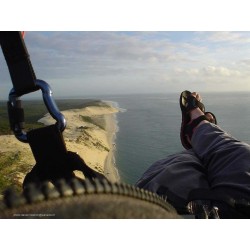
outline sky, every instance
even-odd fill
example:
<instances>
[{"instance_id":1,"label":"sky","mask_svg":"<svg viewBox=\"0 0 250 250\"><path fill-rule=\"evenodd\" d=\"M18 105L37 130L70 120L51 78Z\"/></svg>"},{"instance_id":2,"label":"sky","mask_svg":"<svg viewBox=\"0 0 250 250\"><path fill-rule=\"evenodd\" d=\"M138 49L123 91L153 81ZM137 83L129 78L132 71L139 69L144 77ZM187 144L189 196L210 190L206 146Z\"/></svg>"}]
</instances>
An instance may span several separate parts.
<instances>
[{"instance_id":1,"label":"sky","mask_svg":"<svg viewBox=\"0 0 250 250\"><path fill-rule=\"evenodd\" d=\"M37 78L44 80L49 83L56 97L66 97L92 95L145 93L161 93L180 92L186 89L199 92L212 91L250 91L250 32L222 32L218 31L214 32L207 31L203 32L176 31L164 32L151 31L141 32L98 31L42 32L26 32L25 41ZM0 57L0 65L1 99L7 98L11 86L11 82L4 58L1 52Z\"/></svg>"}]
</instances>

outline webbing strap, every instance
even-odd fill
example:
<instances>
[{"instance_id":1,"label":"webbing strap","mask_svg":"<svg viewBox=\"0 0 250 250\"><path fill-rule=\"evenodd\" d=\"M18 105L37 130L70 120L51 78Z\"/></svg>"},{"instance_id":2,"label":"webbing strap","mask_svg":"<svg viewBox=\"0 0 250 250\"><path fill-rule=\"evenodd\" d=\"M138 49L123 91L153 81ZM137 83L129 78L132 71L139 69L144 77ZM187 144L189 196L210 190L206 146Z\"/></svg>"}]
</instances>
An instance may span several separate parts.
<instances>
[{"instance_id":1,"label":"webbing strap","mask_svg":"<svg viewBox=\"0 0 250 250\"><path fill-rule=\"evenodd\" d=\"M21 100L17 100L16 103L15 107L12 106L10 102L7 102L8 113L11 130L15 132L17 129L20 130L24 129L24 111L22 107L22 103Z\"/></svg>"},{"instance_id":2,"label":"webbing strap","mask_svg":"<svg viewBox=\"0 0 250 250\"><path fill-rule=\"evenodd\" d=\"M54 181L60 179L58 178L63 178L67 179L72 177L74 169L75 170L83 171L82 172L86 178L94 178L105 179L104 175L95 171L86 165L84 161L80 156L75 153L68 151L67 150L62 134L56 125L53 125L41 128L32 130L27 133L27 137L34 156L37 163L30 173L28 180L28 182L36 181L41 181L50 180ZM27 184L27 181L23 184Z\"/></svg>"},{"instance_id":3,"label":"webbing strap","mask_svg":"<svg viewBox=\"0 0 250 250\"><path fill-rule=\"evenodd\" d=\"M56 125L52 125L45 127L41 128L32 130L28 132L27 133L27 137L34 156L37 163L41 165L46 165L51 162L64 162L66 158L67 152L66 146L61 133Z\"/></svg>"},{"instance_id":4,"label":"webbing strap","mask_svg":"<svg viewBox=\"0 0 250 250\"><path fill-rule=\"evenodd\" d=\"M11 78L14 88L16 92L19 96L38 90L35 83L36 78L29 56L28 52L20 32L0 32L0 41L2 49L5 59L7 63Z\"/></svg>"},{"instance_id":5,"label":"webbing strap","mask_svg":"<svg viewBox=\"0 0 250 250\"><path fill-rule=\"evenodd\" d=\"M193 189L189 194L188 201L189 199L190 203L194 201L202 202L207 201L209 202L219 209L220 218L250 218L250 203L249 199L243 198L235 198L226 194L226 193L221 190L198 189Z\"/></svg>"}]
</instances>

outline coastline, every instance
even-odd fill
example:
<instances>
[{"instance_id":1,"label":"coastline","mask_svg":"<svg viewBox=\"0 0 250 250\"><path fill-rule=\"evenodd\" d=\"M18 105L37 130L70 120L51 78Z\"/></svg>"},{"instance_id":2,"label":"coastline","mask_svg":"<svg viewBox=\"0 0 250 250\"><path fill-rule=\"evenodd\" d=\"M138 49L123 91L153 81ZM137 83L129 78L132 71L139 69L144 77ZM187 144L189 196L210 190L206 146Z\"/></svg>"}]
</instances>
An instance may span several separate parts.
<instances>
[{"instance_id":1,"label":"coastline","mask_svg":"<svg viewBox=\"0 0 250 250\"><path fill-rule=\"evenodd\" d=\"M120 179L118 171L115 164L115 159L114 154L116 149L115 146L115 142L116 134L118 130L116 119L116 115L114 114L106 114L105 116L104 114L106 125L105 130L107 131L107 135L108 143L110 146L110 151L109 151L104 164L104 173L105 175L110 181L115 182L119 181Z\"/></svg>"},{"instance_id":2,"label":"coastline","mask_svg":"<svg viewBox=\"0 0 250 250\"><path fill-rule=\"evenodd\" d=\"M67 121L67 126L63 134L67 149L73 152L77 152L86 163L90 167L99 172L104 174L111 182L117 182L120 180L118 172L115 166L114 156L115 146L115 137L118 127L117 128L116 114L120 110L113 106L111 102L99 101L97 105L89 105L83 108L77 109L70 109L62 111ZM20 187L26 174L30 171L35 164L34 158L30 149L29 144L25 144L17 140L14 135L0 135L0 144L5 146L0 148L0 154L8 159L8 163L6 168L6 172L0 174L15 183ZM39 122L48 125L54 124L56 122L48 113L38 121ZM84 178L81 172L76 171L77 176Z\"/></svg>"}]
</instances>

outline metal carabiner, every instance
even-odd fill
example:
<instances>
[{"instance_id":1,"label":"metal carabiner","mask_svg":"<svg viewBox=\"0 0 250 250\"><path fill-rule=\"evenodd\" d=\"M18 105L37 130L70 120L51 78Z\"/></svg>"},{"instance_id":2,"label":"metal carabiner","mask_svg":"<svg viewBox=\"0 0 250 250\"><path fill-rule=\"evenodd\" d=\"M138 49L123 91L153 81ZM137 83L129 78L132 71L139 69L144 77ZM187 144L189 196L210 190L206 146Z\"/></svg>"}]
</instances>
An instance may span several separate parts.
<instances>
[{"instance_id":1,"label":"metal carabiner","mask_svg":"<svg viewBox=\"0 0 250 250\"><path fill-rule=\"evenodd\" d=\"M56 124L60 131L63 132L66 127L66 120L64 116L59 110L52 96L52 91L49 85L49 84L42 80L37 79L35 82L37 87L42 90L43 99L48 111L52 117L56 120ZM12 127L14 133L17 139L21 141L22 142L28 143L27 135L23 130L22 126L18 123L15 123ZM20 96L17 95L14 88L10 90L9 96L9 100L8 104L12 106L12 108L16 108L17 107L17 103L21 101L19 98Z\"/></svg>"}]
</instances>

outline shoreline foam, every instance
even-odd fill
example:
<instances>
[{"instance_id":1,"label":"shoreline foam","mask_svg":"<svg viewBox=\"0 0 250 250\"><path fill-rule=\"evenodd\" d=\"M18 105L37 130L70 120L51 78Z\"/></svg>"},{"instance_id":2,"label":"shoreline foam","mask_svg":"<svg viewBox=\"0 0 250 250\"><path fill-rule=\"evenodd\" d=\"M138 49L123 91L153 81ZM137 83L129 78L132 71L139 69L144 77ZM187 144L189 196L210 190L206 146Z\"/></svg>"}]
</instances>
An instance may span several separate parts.
<instances>
[{"instance_id":1,"label":"shoreline foam","mask_svg":"<svg viewBox=\"0 0 250 250\"><path fill-rule=\"evenodd\" d=\"M116 167L115 160L115 151L116 149L115 144L116 134L118 130L117 122L115 114L108 114L104 115L106 121L106 125L105 130L107 131L108 137L108 142L110 146L110 151L109 151L104 164L104 173L107 178L111 181L119 181L120 179L119 175L118 170Z\"/></svg>"}]
</instances>

